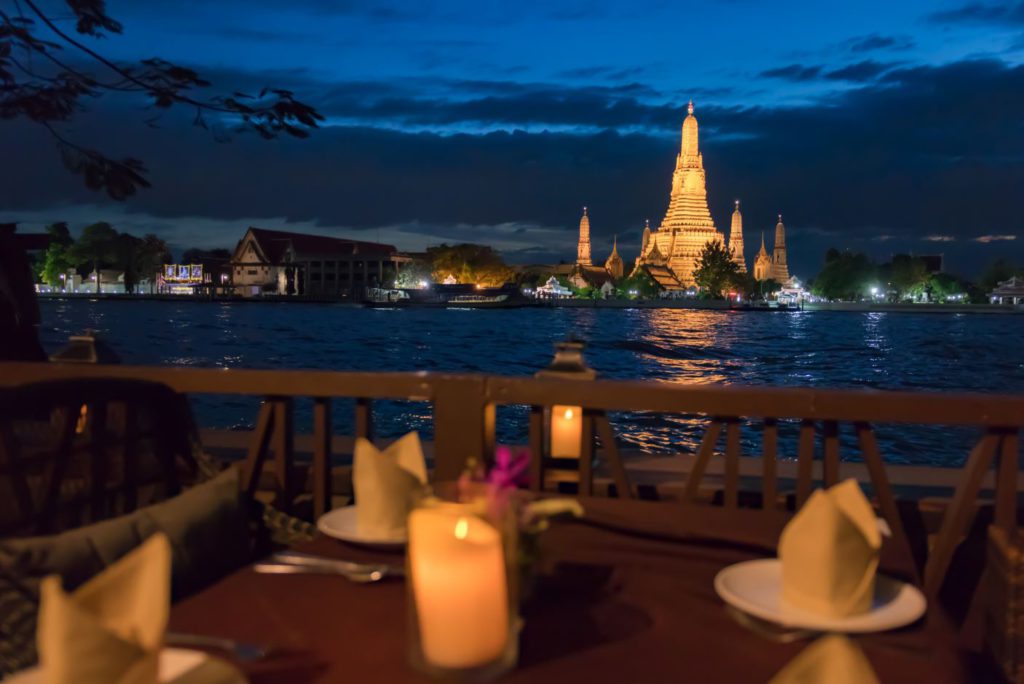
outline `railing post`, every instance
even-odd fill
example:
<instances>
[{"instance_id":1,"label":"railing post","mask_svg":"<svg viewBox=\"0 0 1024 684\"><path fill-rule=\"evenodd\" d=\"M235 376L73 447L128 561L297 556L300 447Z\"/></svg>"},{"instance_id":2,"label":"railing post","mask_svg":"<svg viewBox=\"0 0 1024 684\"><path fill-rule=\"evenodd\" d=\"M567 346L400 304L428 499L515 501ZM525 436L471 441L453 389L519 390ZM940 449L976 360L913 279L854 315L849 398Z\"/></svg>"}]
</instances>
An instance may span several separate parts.
<instances>
[{"instance_id":1,"label":"railing post","mask_svg":"<svg viewBox=\"0 0 1024 684\"><path fill-rule=\"evenodd\" d=\"M544 489L544 481L545 438L544 431L544 407L535 405L530 407L529 430L530 459L530 490L537 492Z\"/></svg>"},{"instance_id":2,"label":"railing post","mask_svg":"<svg viewBox=\"0 0 1024 684\"><path fill-rule=\"evenodd\" d=\"M312 473L312 481L314 508L314 514L318 518L332 508L332 486L331 449L333 433L331 423L331 400L326 398L316 398L314 402L314 435Z\"/></svg>"},{"instance_id":3,"label":"railing post","mask_svg":"<svg viewBox=\"0 0 1024 684\"><path fill-rule=\"evenodd\" d=\"M764 422L762 462L762 509L775 511L776 507L777 491L777 468L776 464L777 446L777 436L778 432L776 418L766 418Z\"/></svg>"},{"instance_id":4,"label":"railing post","mask_svg":"<svg viewBox=\"0 0 1024 684\"><path fill-rule=\"evenodd\" d=\"M584 408L581 423L581 437L579 463L579 477L578 492L580 496L592 496L593 492L594 433L594 421L595 411Z\"/></svg>"},{"instance_id":5,"label":"railing post","mask_svg":"<svg viewBox=\"0 0 1024 684\"><path fill-rule=\"evenodd\" d=\"M482 377L459 377L443 376L435 380L433 385L434 439L434 480L439 482L455 480L460 476L470 458L481 463L490 460L491 455L484 454L486 403L486 379Z\"/></svg>"},{"instance_id":6,"label":"railing post","mask_svg":"<svg viewBox=\"0 0 1024 684\"><path fill-rule=\"evenodd\" d=\"M294 491L293 480L294 458L293 413L293 402L291 397L275 399L274 454L276 463L278 486L281 501L275 502L282 511L290 512L293 504Z\"/></svg>"},{"instance_id":7,"label":"railing post","mask_svg":"<svg viewBox=\"0 0 1024 684\"><path fill-rule=\"evenodd\" d=\"M796 509L801 508L810 495L812 488L815 433L815 421L806 419L801 422L798 449L798 468L796 498Z\"/></svg>"}]
</instances>

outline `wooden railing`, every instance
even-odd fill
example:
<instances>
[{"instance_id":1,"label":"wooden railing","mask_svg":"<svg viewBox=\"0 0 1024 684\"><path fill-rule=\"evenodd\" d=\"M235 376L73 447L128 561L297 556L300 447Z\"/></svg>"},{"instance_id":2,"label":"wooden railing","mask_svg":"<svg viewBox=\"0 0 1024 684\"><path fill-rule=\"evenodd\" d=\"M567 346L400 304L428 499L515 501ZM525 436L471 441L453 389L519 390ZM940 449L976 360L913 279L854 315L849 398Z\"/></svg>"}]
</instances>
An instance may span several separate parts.
<instances>
[{"instance_id":1,"label":"wooden railing","mask_svg":"<svg viewBox=\"0 0 1024 684\"><path fill-rule=\"evenodd\" d=\"M995 521L1003 527L1015 526L1019 461L1019 433L1024 424L1024 396L922 393L703 385L693 386L656 382L591 381L422 373L363 373L294 370L290 371L0 363L0 386L72 378L133 378L163 383L185 394L249 395L263 398L247 450L246 485L257 488L267 457L273 452L278 495L287 503L294 492L294 399L305 397L314 399L312 478L316 512L330 507L332 441L331 402L338 398L355 399L354 436L371 437L374 400L413 400L432 404L434 433L434 478L444 480L456 478L470 459L488 460L495 444L497 406L510 405L530 407L530 440L533 456L533 487L541 487L545 479L546 413L554 405L579 406L583 411L583 427L578 464L579 492L592 493L594 455L599 448L620 497L634 494L607 415L611 411L637 411L704 416L708 424L681 497L687 502L695 498L713 457L723 454L723 505L740 506L740 428L745 425L761 429L760 507L773 510L779 503L778 462L784 453L796 453L795 506L804 503L818 479L826 487L840 479L840 428L853 430L881 511L900 542L907 543L874 429L875 424L973 427L982 435L963 469L925 571L925 583L932 592L940 586L957 545L973 517L983 478L995 462ZM799 422L795 449L787 452L779 444L779 421ZM821 460L821 478L814 478L814 460ZM814 454L820 433L821 454ZM724 434L724 452L717 446Z\"/></svg>"}]
</instances>

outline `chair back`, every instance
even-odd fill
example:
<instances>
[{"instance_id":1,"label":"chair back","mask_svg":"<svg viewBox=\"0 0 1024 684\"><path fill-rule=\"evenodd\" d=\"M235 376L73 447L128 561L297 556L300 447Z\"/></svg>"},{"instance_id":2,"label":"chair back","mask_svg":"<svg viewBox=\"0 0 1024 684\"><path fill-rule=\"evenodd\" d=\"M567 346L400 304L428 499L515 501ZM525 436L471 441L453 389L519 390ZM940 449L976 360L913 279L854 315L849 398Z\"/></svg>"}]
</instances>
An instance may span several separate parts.
<instances>
[{"instance_id":1,"label":"chair back","mask_svg":"<svg viewBox=\"0 0 1024 684\"><path fill-rule=\"evenodd\" d=\"M186 397L157 382L117 379L76 379L42 382L0 390L0 536L49 534L117 516L175 495L200 474L193 447L199 442Z\"/></svg>"}]
</instances>

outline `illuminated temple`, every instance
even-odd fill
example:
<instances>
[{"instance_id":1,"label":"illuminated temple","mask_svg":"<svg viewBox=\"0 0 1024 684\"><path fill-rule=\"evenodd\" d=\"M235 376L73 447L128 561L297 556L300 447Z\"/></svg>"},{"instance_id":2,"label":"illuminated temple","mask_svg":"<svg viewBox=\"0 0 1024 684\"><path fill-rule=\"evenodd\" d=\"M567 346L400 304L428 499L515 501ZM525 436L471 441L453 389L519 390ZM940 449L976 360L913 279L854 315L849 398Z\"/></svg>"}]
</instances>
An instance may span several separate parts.
<instances>
[{"instance_id":1,"label":"illuminated temple","mask_svg":"<svg viewBox=\"0 0 1024 684\"><path fill-rule=\"evenodd\" d=\"M645 229L638 264L667 268L684 288L694 285L693 271L700 252L708 242L717 242L725 247L725 238L716 228L708 207L705 175L698 137L698 123L693 114L692 100L688 107L688 115L683 123L681 148L673 175L669 206L661 225L655 230Z\"/></svg>"}]
</instances>

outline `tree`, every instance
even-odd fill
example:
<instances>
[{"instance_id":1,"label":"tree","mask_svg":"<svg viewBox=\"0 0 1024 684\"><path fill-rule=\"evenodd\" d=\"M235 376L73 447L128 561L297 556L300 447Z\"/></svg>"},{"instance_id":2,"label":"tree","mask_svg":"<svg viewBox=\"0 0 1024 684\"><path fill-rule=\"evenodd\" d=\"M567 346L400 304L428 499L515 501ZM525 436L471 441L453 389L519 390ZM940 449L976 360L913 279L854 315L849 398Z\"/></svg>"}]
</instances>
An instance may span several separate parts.
<instances>
[{"instance_id":1,"label":"tree","mask_svg":"<svg viewBox=\"0 0 1024 684\"><path fill-rule=\"evenodd\" d=\"M814 278L812 292L816 295L831 300L856 300L869 291L877 276L876 269L865 254L831 249L826 253L826 262L821 272Z\"/></svg>"},{"instance_id":2,"label":"tree","mask_svg":"<svg viewBox=\"0 0 1024 684\"><path fill-rule=\"evenodd\" d=\"M85 227L80 237L69 250L69 256L73 264L77 266L91 267L96 275L96 292L100 293L100 272L102 267L109 265L118 259L118 232L107 222L98 222Z\"/></svg>"},{"instance_id":3,"label":"tree","mask_svg":"<svg viewBox=\"0 0 1024 684\"><path fill-rule=\"evenodd\" d=\"M460 283L471 283L495 287L514 280L515 273L490 246L467 243L451 245L444 244L427 249L427 259L430 264L434 282L442 282L450 274Z\"/></svg>"},{"instance_id":4,"label":"tree","mask_svg":"<svg viewBox=\"0 0 1024 684\"><path fill-rule=\"evenodd\" d=\"M746 299L751 299L758 295L762 295L762 282L758 281L748 272L743 272L737 271L730 280L729 289Z\"/></svg>"},{"instance_id":5,"label":"tree","mask_svg":"<svg viewBox=\"0 0 1024 684\"><path fill-rule=\"evenodd\" d=\"M709 241L703 248L698 258L693 278L704 296L713 299L722 299L723 291L734 281L739 268L727 248L717 241Z\"/></svg>"},{"instance_id":6,"label":"tree","mask_svg":"<svg viewBox=\"0 0 1024 684\"><path fill-rule=\"evenodd\" d=\"M153 234L147 234L136 244L136 248L132 258L132 270L141 279L149 279L150 294L152 293L156 276L162 265L171 262L171 254L166 242Z\"/></svg>"},{"instance_id":7,"label":"tree","mask_svg":"<svg viewBox=\"0 0 1024 684\"><path fill-rule=\"evenodd\" d=\"M782 283L772 278L768 278L758 283L758 292L762 299L766 299L770 296L778 292L782 289Z\"/></svg>"},{"instance_id":8,"label":"tree","mask_svg":"<svg viewBox=\"0 0 1024 684\"><path fill-rule=\"evenodd\" d=\"M61 285L60 276L67 273L74 265L69 255L69 250L73 242L67 224L59 221L46 227L50 240L49 244L43 256L40 276L42 281L51 286L55 287Z\"/></svg>"},{"instance_id":9,"label":"tree","mask_svg":"<svg viewBox=\"0 0 1024 684\"><path fill-rule=\"evenodd\" d=\"M420 260L416 260L409 263L401 265L395 279L395 287L411 289L420 288L424 282L429 283L432 277L432 271L429 263Z\"/></svg>"},{"instance_id":10,"label":"tree","mask_svg":"<svg viewBox=\"0 0 1024 684\"><path fill-rule=\"evenodd\" d=\"M13 16L0 9L0 120L26 119L45 128L55 141L66 169L81 176L90 189L103 191L119 201L150 185L143 162L134 158L113 159L101 151L70 139L62 128L83 110L82 100L110 93L133 93L148 99L156 114L145 122L152 126L168 110L177 105L194 111L193 125L209 130L208 115L216 116L214 135L223 140L225 131L215 130L220 121L239 121L234 130L254 132L266 140L283 133L304 139L323 117L311 107L295 99L291 91L266 87L256 95L237 93L200 98L194 92L211 84L194 71L158 58L145 59L137 63L118 63L110 60L56 23L53 15L40 9L38 0L16 0ZM64 0L78 35L96 39L122 33L122 25L106 13L105 0Z\"/></svg>"},{"instance_id":11,"label":"tree","mask_svg":"<svg viewBox=\"0 0 1024 684\"><path fill-rule=\"evenodd\" d=\"M903 298L920 295L923 291L928 282L930 277L925 263L922 259L903 254L898 254L893 256L890 264L881 266L880 272L888 276L883 279L896 291L899 297Z\"/></svg>"},{"instance_id":12,"label":"tree","mask_svg":"<svg viewBox=\"0 0 1024 684\"><path fill-rule=\"evenodd\" d=\"M1007 280L1016 275L1024 275L1024 269L1020 268L1013 262L1004 258L998 258L989 264L983 272L978 282L978 286L986 295L990 292L998 287L999 283Z\"/></svg>"},{"instance_id":13,"label":"tree","mask_svg":"<svg viewBox=\"0 0 1024 684\"><path fill-rule=\"evenodd\" d=\"M616 295L620 297L627 297L636 296L647 299L657 297L660 291L660 287L647 271L642 269L638 269L618 283L616 289Z\"/></svg>"},{"instance_id":14,"label":"tree","mask_svg":"<svg viewBox=\"0 0 1024 684\"><path fill-rule=\"evenodd\" d=\"M970 285L956 276L944 273L931 274L927 287L930 295L936 300L940 302L945 301L954 295L966 295L969 289Z\"/></svg>"}]
</instances>

